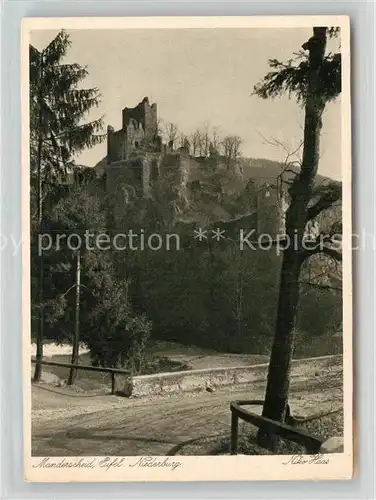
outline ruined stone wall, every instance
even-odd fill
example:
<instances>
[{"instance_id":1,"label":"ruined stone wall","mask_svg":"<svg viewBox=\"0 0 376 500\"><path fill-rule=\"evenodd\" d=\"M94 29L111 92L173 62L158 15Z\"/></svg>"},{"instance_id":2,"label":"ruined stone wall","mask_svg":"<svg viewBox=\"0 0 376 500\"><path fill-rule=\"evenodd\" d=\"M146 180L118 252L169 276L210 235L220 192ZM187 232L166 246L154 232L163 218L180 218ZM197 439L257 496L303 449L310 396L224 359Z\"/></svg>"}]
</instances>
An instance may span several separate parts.
<instances>
[{"instance_id":1,"label":"ruined stone wall","mask_svg":"<svg viewBox=\"0 0 376 500\"><path fill-rule=\"evenodd\" d=\"M156 153L133 153L124 160L109 164L105 167L106 175L106 191L111 194L111 198L115 213L119 216L124 213L124 204L130 203L136 198L148 197L151 193L153 184L159 180L160 175L162 156Z\"/></svg>"},{"instance_id":2,"label":"ruined stone wall","mask_svg":"<svg viewBox=\"0 0 376 500\"><path fill-rule=\"evenodd\" d=\"M132 108L124 108L122 112L122 128L116 132L112 126L108 126L107 130L108 134L107 139L107 159L109 163L125 160L132 154L140 149L145 147L145 141L149 144L149 151L161 151L161 138L157 136L157 104L150 105L147 96L136 107Z\"/></svg>"},{"instance_id":3,"label":"ruined stone wall","mask_svg":"<svg viewBox=\"0 0 376 500\"><path fill-rule=\"evenodd\" d=\"M147 97L145 97L137 106L133 108L129 108L125 107L122 112L122 125L123 129L129 124L131 119L135 120L137 123L141 123L146 134L144 135L151 136L155 134L157 130L157 106L154 102L151 106Z\"/></svg>"},{"instance_id":4,"label":"ruined stone wall","mask_svg":"<svg viewBox=\"0 0 376 500\"><path fill-rule=\"evenodd\" d=\"M139 195L143 194L145 158L141 156L137 157L134 157L130 159L113 163L107 166L106 171L106 188L108 192L112 194L116 192L120 187L126 183L131 184Z\"/></svg>"},{"instance_id":5,"label":"ruined stone wall","mask_svg":"<svg viewBox=\"0 0 376 500\"><path fill-rule=\"evenodd\" d=\"M127 134L125 130L114 131L113 127L109 126L107 129L107 159L109 163L120 161L125 159L126 155L127 147Z\"/></svg>"},{"instance_id":6,"label":"ruined stone wall","mask_svg":"<svg viewBox=\"0 0 376 500\"><path fill-rule=\"evenodd\" d=\"M191 161L189 156L178 152L168 153L162 156L159 169L160 174L160 178L163 182L163 185L166 190L166 199L173 203L177 203L180 209L184 209L188 203L188 197L187 186L189 178Z\"/></svg>"},{"instance_id":7,"label":"ruined stone wall","mask_svg":"<svg viewBox=\"0 0 376 500\"><path fill-rule=\"evenodd\" d=\"M138 376L133 377L132 382L133 387L132 392L132 397L142 397L160 394L161 395L194 391L205 391L208 387L214 388L249 383L255 383L265 381L267 376L268 364L258 364L260 365L194 370ZM301 379L312 378L316 372L323 373L329 370L334 374L341 374L343 365L343 359L342 355L330 355L319 357L293 360L291 375L293 379Z\"/></svg>"},{"instance_id":8,"label":"ruined stone wall","mask_svg":"<svg viewBox=\"0 0 376 500\"><path fill-rule=\"evenodd\" d=\"M107 153L108 163L120 161L127 159L132 152L136 151L141 145L145 135L142 125L131 119L128 125L124 128L118 131L114 131L113 127L109 126L107 130L108 133L107 138Z\"/></svg>"},{"instance_id":9,"label":"ruined stone wall","mask_svg":"<svg viewBox=\"0 0 376 500\"><path fill-rule=\"evenodd\" d=\"M127 143L126 155L125 158L129 156L133 151L137 151L140 147L145 137L145 133L142 124L135 121L135 120L131 119L129 123L126 127Z\"/></svg>"},{"instance_id":10,"label":"ruined stone wall","mask_svg":"<svg viewBox=\"0 0 376 500\"><path fill-rule=\"evenodd\" d=\"M167 179L171 180L171 182L182 187L186 186L189 177L190 169L190 159L189 157L178 152L172 152L164 155L162 160L160 169L161 171L161 175Z\"/></svg>"}]
</instances>

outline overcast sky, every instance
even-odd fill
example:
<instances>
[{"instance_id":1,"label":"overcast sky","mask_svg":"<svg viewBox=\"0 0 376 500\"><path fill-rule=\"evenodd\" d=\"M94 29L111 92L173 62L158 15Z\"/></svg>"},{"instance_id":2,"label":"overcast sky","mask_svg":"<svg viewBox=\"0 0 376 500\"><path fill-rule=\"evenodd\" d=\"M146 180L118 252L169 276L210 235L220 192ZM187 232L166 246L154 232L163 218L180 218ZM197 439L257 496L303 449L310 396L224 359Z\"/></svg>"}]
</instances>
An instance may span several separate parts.
<instances>
[{"instance_id":1,"label":"overcast sky","mask_svg":"<svg viewBox=\"0 0 376 500\"><path fill-rule=\"evenodd\" d=\"M207 124L218 127L222 135L228 134L241 136L243 140L242 153L248 157L283 160L286 155L282 148L269 145L264 140L275 138L285 144L288 149L295 150L302 138L303 116L302 111L293 98L289 100L287 96L273 100L264 100L251 95L253 87L268 71L268 58L285 60L291 57L311 35L311 28L293 29L252 28L242 29L223 28L219 29L155 29L83 30L69 31L72 43L67 60L87 66L89 73L84 86L98 86L102 95L101 106L90 113L89 119L94 119L103 114L105 125L111 124L116 129L121 128L121 110L125 107L133 107L146 96L158 105L158 115L166 122L176 123L181 131L188 134L196 128ZM340 104L339 100L327 106L324 116L319 174L341 179ZM106 144L104 143L83 153L78 160L82 164L93 166L106 155ZM40 49L47 45L58 31L44 31L31 32L31 43Z\"/></svg>"}]
</instances>

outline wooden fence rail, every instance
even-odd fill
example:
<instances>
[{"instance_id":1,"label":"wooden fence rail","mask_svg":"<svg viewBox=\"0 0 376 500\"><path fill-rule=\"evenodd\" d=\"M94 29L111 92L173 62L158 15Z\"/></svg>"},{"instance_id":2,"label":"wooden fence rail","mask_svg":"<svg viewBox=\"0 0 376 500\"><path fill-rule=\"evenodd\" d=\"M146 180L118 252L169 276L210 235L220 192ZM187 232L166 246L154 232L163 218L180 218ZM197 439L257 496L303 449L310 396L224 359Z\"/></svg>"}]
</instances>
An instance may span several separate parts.
<instances>
[{"instance_id":1,"label":"wooden fence rail","mask_svg":"<svg viewBox=\"0 0 376 500\"><path fill-rule=\"evenodd\" d=\"M99 367L94 366L77 364L63 363L51 361L47 361L43 360L38 362L35 358L31 358L31 362L35 364L38 363L42 365L62 367L69 368L74 368L80 370L93 371L107 373L111 373L111 394L115 394L115 375L131 375L131 371L127 370L113 368Z\"/></svg>"},{"instance_id":2,"label":"wooden fence rail","mask_svg":"<svg viewBox=\"0 0 376 500\"><path fill-rule=\"evenodd\" d=\"M244 409L242 406L262 406L265 401L257 400L248 401L244 400L232 401L230 405L231 413L231 445L230 452L233 456L237 454L238 433L238 418L252 424L259 428L262 427L266 430L283 438L292 441L305 447L308 453L318 453L322 444L326 439L319 436L313 436L303 429L299 428L280 422L275 421Z\"/></svg>"}]
</instances>

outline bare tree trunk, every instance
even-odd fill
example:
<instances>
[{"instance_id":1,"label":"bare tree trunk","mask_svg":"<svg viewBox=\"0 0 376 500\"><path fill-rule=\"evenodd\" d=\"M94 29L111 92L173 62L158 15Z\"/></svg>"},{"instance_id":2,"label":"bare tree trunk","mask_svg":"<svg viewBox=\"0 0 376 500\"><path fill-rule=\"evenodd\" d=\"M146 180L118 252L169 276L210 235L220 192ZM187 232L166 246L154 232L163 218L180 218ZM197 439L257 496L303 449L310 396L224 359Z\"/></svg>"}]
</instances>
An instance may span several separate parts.
<instances>
[{"instance_id":1,"label":"bare tree trunk","mask_svg":"<svg viewBox=\"0 0 376 500\"><path fill-rule=\"evenodd\" d=\"M287 249L284 253L281 273L279 297L276 326L276 330L270 360L266 393L263 415L274 420L283 421L288 400L291 364L294 345L294 334L295 320L299 299L299 277L301 265L297 253L294 249Z\"/></svg>"},{"instance_id":2,"label":"bare tree trunk","mask_svg":"<svg viewBox=\"0 0 376 500\"><path fill-rule=\"evenodd\" d=\"M318 166L320 136L322 125L322 115L325 104L317 89L320 84L320 70L324 57L326 45L326 28L314 28L313 37L302 47L309 50L309 69L307 94L305 108L304 145L301 171L295 179L290 189L291 202L286 214L286 232L292 243L283 253L275 336L270 359L263 415L269 418L279 421L284 421L288 399L291 364L294 346L294 333L296 314L299 301L299 276L303 260L301 255L302 245L307 219L307 209L311 196L314 181ZM265 433L260 428L259 439L265 445ZM269 440L269 446L273 448L273 440Z\"/></svg>"},{"instance_id":3,"label":"bare tree trunk","mask_svg":"<svg viewBox=\"0 0 376 500\"><path fill-rule=\"evenodd\" d=\"M76 264L76 293L75 316L75 326L73 344L71 363L77 365L79 360L79 336L80 314L80 292L81 270L81 264L80 251L77 251ZM75 381L77 373L77 369L71 367L68 381L68 385L72 385Z\"/></svg>"}]
</instances>

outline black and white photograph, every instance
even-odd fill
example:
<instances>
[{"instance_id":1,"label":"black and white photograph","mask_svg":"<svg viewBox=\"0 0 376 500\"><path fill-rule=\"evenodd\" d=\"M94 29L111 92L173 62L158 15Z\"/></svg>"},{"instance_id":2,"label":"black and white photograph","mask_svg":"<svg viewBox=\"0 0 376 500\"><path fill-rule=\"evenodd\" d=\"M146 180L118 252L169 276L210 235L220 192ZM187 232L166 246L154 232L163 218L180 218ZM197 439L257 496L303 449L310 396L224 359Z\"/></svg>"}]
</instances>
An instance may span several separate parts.
<instances>
[{"instance_id":1,"label":"black and white photograph","mask_svg":"<svg viewBox=\"0 0 376 500\"><path fill-rule=\"evenodd\" d=\"M138 481L308 479L351 479L353 458L352 357L350 73L349 21L343 16L256 18L97 18L25 19L22 29L23 221L24 290L23 327L25 458L26 478L31 481Z\"/></svg>"}]
</instances>

